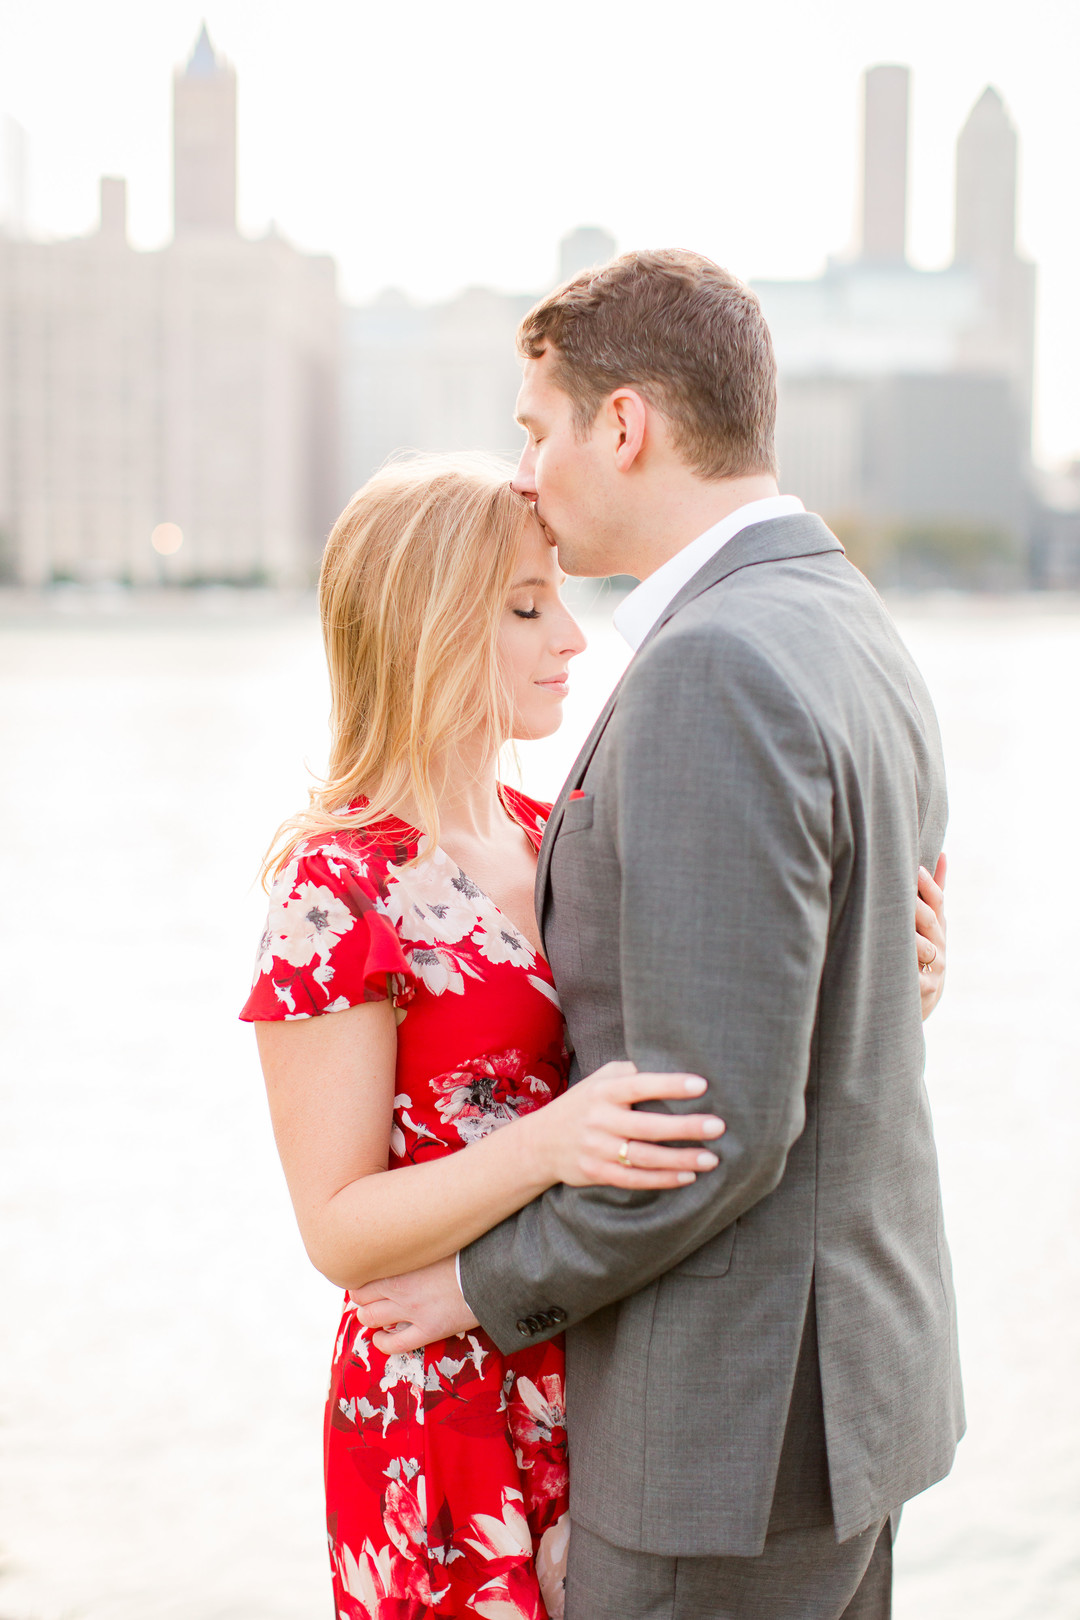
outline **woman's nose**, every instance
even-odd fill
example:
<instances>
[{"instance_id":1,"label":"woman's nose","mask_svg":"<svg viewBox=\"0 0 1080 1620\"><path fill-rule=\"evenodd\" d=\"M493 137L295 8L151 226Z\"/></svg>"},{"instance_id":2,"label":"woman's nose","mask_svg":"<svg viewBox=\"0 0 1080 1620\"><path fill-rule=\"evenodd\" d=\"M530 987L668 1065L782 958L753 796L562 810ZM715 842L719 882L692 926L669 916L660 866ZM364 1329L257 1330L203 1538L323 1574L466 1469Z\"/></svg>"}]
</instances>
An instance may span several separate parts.
<instances>
[{"instance_id":1,"label":"woman's nose","mask_svg":"<svg viewBox=\"0 0 1080 1620\"><path fill-rule=\"evenodd\" d=\"M571 658L576 656L585 650L588 644L586 635L576 621L568 615L564 633L561 638L564 644L559 648L559 655L564 657Z\"/></svg>"}]
</instances>

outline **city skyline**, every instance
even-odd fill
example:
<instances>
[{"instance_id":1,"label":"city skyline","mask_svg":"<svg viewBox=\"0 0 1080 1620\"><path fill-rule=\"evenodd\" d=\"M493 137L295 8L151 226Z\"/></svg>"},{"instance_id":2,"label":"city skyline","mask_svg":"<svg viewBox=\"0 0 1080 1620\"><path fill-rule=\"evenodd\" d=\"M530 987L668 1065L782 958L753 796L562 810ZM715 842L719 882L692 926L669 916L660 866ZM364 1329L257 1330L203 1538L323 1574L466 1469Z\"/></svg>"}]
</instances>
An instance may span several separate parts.
<instances>
[{"instance_id":1,"label":"city skyline","mask_svg":"<svg viewBox=\"0 0 1080 1620\"><path fill-rule=\"evenodd\" d=\"M856 6L832 3L809 18L776 0L746 17L718 17L702 5L676 4L659 30L647 9L629 6L626 28L608 38L597 6L548 5L542 30L482 0L449 14L423 2L411 14L407 38L395 17L316 1L302 16L282 3L253 7L229 0L207 12L211 38L241 74L239 213L242 231L258 235L272 218L303 249L334 254L349 303L396 284L418 302L443 300L469 284L520 292L551 282L558 238L583 220L609 227L622 247L677 241L710 253L748 278L806 277L856 238L858 75L867 62L909 62L915 73L910 170L912 262L928 268L950 259L952 147L970 108L987 83L997 84L1022 135L1020 244L1041 266L1036 443L1051 462L1080 452L1080 405L1071 378L1080 360L1080 316L1071 292L1080 271L1080 225L1062 203L1080 147L1080 128L1065 64L1080 46L1080 20L1061 4L1035 0L1035 25L1019 41L996 14L915 4L900 18L869 18ZM169 77L199 31L200 11L171 1L151 10L108 0L90 19L68 5L51 4L7 19L7 67L0 63L0 106L27 128L31 157L30 220L32 229L64 236L91 227L97 171L129 175L133 240L149 247L168 229L168 136L161 110ZM632 107L647 91L655 136L627 144L605 121L619 87ZM537 87L537 113L520 136L523 61ZM58 27L69 45L61 62L48 49ZM766 36L784 48L764 52Z\"/></svg>"},{"instance_id":2,"label":"city skyline","mask_svg":"<svg viewBox=\"0 0 1080 1620\"><path fill-rule=\"evenodd\" d=\"M129 238L126 178L101 176L96 230L52 244L27 236L16 214L0 234L0 531L4 575L30 584L70 580L299 580L309 573L336 505L400 450L481 449L515 455L516 327L533 297L480 286L424 306L389 288L364 303L342 303L333 259L302 254L273 228L255 238L238 230L238 74L203 25L172 77L173 238L159 250L140 249ZM817 277L754 282L773 332L779 366L778 453L783 484L839 529L857 560L878 576L1064 580L1075 572L1071 530L1047 542L1040 532L1048 509L1030 467L1035 268L1016 243L1019 135L999 91L984 87L956 140L953 261L942 270L923 270L909 260L912 71L905 64L873 64L862 73L857 248L831 257ZM578 226L559 242L559 278L611 257L616 241L596 224Z\"/></svg>"}]
</instances>

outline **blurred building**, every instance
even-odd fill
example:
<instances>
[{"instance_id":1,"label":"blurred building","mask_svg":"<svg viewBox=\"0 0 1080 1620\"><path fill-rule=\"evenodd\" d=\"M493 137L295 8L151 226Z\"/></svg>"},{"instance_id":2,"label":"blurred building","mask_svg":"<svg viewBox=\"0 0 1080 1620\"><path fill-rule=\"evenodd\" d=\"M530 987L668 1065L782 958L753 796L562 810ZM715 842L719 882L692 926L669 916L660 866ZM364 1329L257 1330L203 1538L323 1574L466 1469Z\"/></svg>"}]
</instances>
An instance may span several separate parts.
<instances>
[{"instance_id":1,"label":"blurred building","mask_svg":"<svg viewBox=\"0 0 1080 1620\"><path fill-rule=\"evenodd\" d=\"M344 317L343 388L343 462L347 494L356 489L390 456L403 450L482 449L516 459L522 438L513 418L521 374L515 347L516 326L535 299L471 287L447 303L418 307L402 293L389 289L371 304L346 310Z\"/></svg>"},{"instance_id":2,"label":"blurred building","mask_svg":"<svg viewBox=\"0 0 1080 1620\"><path fill-rule=\"evenodd\" d=\"M215 54L204 27L189 63L174 78L174 240L160 252L137 252L127 240L125 182L103 178L99 230L82 240L42 244L0 234L0 541L6 575L29 585L61 580L291 581L309 578L337 506L340 478L338 459L339 310L332 262L301 254L272 232L257 242L240 237L236 224L236 80L232 69Z\"/></svg>"},{"instance_id":3,"label":"blurred building","mask_svg":"<svg viewBox=\"0 0 1080 1620\"><path fill-rule=\"evenodd\" d=\"M506 294L475 286L439 306L418 306L397 290L387 290L370 304L346 310L344 321L343 382L343 459L346 491L355 489L390 456L403 450L484 449L516 460L522 439L513 418L521 374L515 346L516 327L538 296ZM558 281L614 256L616 244L610 233L596 226L579 226L559 243Z\"/></svg>"},{"instance_id":4,"label":"blurred building","mask_svg":"<svg viewBox=\"0 0 1080 1620\"><path fill-rule=\"evenodd\" d=\"M566 281L583 271L605 263L616 255L616 243L614 237L605 229L595 226L579 226L567 234L560 242L558 282Z\"/></svg>"},{"instance_id":5,"label":"blurred building","mask_svg":"<svg viewBox=\"0 0 1080 1620\"><path fill-rule=\"evenodd\" d=\"M904 67L880 66L866 73L859 254L851 260L832 260L819 278L800 282L755 282L775 342L780 372L778 447L783 485L833 522L867 562L882 562L882 550L910 543L922 572L932 552L961 574L971 572L980 550L990 572L1022 566L1030 524L1030 461L1035 269L1016 252L1017 137L997 90L986 89L964 126L957 147L954 259L944 271L918 271L907 262L907 168L909 73Z\"/></svg>"},{"instance_id":6,"label":"blurred building","mask_svg":"<svg viewBox=\"0 0 1080 1620\"><path fill-rule=\"evenodd\" d=\"M387 290L370 304L346 310L344 321L343 382L343 461L346 491L353 491L390 456L403 450L484 449L516 461L523 437L513 421L521 373L515 345L517 325L539 295L516 295L475 287L440 305L419 307L397 290ZM582 226L565 236L559 246L558 281L614 256L615 238L597 226Z\"/></svg>"},{"instance_id":7,"label":"blurred building","mask_svg":"<svg viewBox=\"0 0 1080 1620\"><path fill-rule=\"evenodd\" d=\"M1080 590L1080 458L1054 472L1039 470L1036 474L1037 500L1034 508L1031 547L1031 582L1040 588Z\"/></svg>"}]
</instances>

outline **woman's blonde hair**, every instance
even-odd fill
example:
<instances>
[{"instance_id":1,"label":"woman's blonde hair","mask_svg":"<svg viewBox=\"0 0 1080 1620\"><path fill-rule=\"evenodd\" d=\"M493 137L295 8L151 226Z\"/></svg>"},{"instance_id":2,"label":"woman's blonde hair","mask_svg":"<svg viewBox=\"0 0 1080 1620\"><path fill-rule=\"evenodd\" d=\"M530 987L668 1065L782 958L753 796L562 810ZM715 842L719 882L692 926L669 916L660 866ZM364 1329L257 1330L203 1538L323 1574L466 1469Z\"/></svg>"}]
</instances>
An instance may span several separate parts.
<instances>
[{"instance_id":1,"label":"woman's blonde hair","mask_svg":"<svg viewBox=\"0 0 1080 1620\"><path fill-rule=\"evenodd\" d=\"M431 776L436 757L466 743L497 749L509 737L512 699L496 653L498 632L517 561L519 543L533 517L530 504L510 488L510 470L496 459L477 455L416 456L384 466L358 491L335 523L324 552L319 585L319 604L331 689L331 743L328 774L309 794L309 807L278 828L263 873L279 873L304 841L319 834L362 828L408 803L415 806L430 849L437 842L439 818Z\"/></svg>"}]
</instances>

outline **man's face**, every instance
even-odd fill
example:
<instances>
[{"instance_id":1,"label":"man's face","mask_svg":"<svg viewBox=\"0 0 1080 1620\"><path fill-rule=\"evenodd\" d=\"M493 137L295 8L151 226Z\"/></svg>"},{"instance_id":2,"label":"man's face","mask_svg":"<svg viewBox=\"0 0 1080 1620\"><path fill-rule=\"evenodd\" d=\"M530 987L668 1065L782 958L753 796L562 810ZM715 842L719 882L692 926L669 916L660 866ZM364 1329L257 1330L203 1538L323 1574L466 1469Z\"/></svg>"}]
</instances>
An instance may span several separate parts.
<instances>
[{"instance_id":1,"label":"man's face","mask_svg":"<svg viewBox=\"0 0 1080 1620\"><path fill-rule=\"evenodd\" d=\"M606 437L598 427L603 410L585 438L578 434L573 401L552 379L554 356L550 347L539 359L527 359L517 402L517 419L526 430L527 439L512 486L535 504L537 516L550 543L558 547L560 566L569 574L587 576L607 574L613 570L607 556L614 490L610 488L614 472L606 446Z\"/></svg>"}]
</instances>

